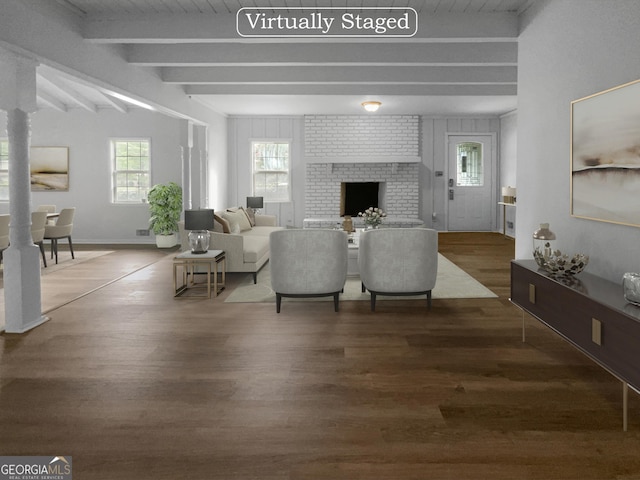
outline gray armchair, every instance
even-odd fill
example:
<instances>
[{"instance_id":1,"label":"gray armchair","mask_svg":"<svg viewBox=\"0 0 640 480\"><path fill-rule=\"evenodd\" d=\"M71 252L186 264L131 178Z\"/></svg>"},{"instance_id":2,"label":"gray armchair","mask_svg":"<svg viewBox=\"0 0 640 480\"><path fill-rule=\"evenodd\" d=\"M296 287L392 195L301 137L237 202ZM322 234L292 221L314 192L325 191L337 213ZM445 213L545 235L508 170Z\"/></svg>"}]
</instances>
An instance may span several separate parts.
<instances>
[{"instance_id":1,"label":"gray armchair","mask_svg":"<svg viewBox=\"0 0 640 480\"><path fill-rule=\"evenodd\" d=\"M270 263L272 288L276 294L276 302L277 312L280 312L282 297L311 297L334 296L334 309L337 313L339 306L339 294L343 290L346 280L348 243L345 231L314 229L287 229L270 233Z\"/></svg>"},{"instance_id":2,"label":"gray armchair","mask_svg":"<svg viewBox=\"0 0 640 480\"><path fill-rule=\"evenodd\" d=\"M360 234L359 241L358 263L362 284L362 291L369 290L371 297L371 310L375 311L376 295L382 295L393 296L426 294L428 307L431 308L431 291L435 287L437 271L438 245L438 235L435 230L423 228L385 228L381 229L365 231Z\"/></svg>"}]
</instances>

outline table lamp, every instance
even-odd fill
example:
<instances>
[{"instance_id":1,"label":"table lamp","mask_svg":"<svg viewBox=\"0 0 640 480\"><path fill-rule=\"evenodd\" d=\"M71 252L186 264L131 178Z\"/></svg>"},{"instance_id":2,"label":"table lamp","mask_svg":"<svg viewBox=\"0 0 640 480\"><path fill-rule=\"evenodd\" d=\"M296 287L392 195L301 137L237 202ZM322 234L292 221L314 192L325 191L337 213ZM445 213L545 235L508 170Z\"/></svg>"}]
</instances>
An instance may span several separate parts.
<instances>
[{"instance_id":1,"label":"table lamp","mask_svg":"<svg viewBox=\"0 0 640 480\"><path fill-rule=\"evenodd\" d=\"M253 210L254 214L259 212L259 210L263 208L263 197L247 197L247 208L251 208Z\"/></svg>"},{"instance_id":2,"label":"table lamp","mask_svg":"<svg viewBox=\"0 0 640 480\"><path fill-rule=\"evenodd\" d=\"M516 200L516 188L514 187L509 186L505 187L502 187L502 191L503 201L505 203L511 204L514 204Z\"/></svg>"},{"instance_id":3,"label":"table lamp","mask_svg":"<svg viewBox=\"0 0 640 480\"><path fill-rule=\"evenodd\" d=\"M209 230L214 228L214 209L200 209L198 210L185 210L185 230L190 231L188 235L189 245L193 254L203 254L208 251L210 240Z\"/></svg>"}]
</instances>

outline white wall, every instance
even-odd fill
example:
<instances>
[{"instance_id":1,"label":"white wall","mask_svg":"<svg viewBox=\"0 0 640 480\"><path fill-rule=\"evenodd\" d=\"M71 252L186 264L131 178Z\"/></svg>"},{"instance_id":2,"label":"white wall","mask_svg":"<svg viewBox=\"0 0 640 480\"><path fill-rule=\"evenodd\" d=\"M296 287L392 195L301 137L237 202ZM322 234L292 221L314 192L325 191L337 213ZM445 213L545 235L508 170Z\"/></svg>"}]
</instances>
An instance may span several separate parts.
<instances>
[{"instance_id":1,"label":"white wall","mask_svg":"<svg viewBox=\"0 0 640 480\"><path fill-rule=\"evenodd\" d=\"M234 116L228 118L228 157L229 161L226 181L228 185L226 198L218 203L210 205L215 209L241 205L246 205L246 197L252 195L252 171L250 146L253 139L286 139L292 141L291 163L292 202L283 203L266 203L262 213L276 215L280 226L293 226L302 228L304 215L304 195L305 173L304 150L304 118L300 116L271 116L267 117L249 116Z\"/></svg>"},{"instance_id":2,"label":"white wall","mask_svg":"<svg viewBox=\"0 0 640 480\"><path fill-rule=\"evenodd\" d=\"M227 142L228 138L228 122L226 117L211 114L209 118L207 130L207 154L208 158L207 183L206 202L202 205L212 208L225 206L228 195L228 146Z\"/></svg>"},{"instance_id":3,"label":"white wall","mask_svg":"<svg viewBox=\"0 0 640 480\"><path fill-rule=\"evenodd\" d=\"M500 116L500 151L499 188L506 186L517 187L516 181L517 171L517 111ZM515 236L516 207L498 208L498 224L500 229L504 226L506 234L512 237ZM506 223L502 217L504 209Z\"/></svg>"},{"instance_id":4,"label":"white wall","mask_svg":"<svg viewBox=\"0 0 640 480\"><path fill-rule=\"evenodd\" d=\"M152 183L163 183L169 181L182 182L182 162L181 157L182 125L185 121L140 109L132 109L127 115L107 108L94 113L79 109L73 109L66 113L45 109L37 112L31 116L31 146L69 146L69 192L32 192L32 208L40 204L55 204L59 209L73 206L77 207L72 239L77 243L154 243L154 237L136 237L136 229L148 229L148 205L115 205L111 203L111 183L109 150L111 137L142 137L151 139L152 169ZM6 132L6 114L0 119L0 131ZM8 212L8 203L0 204L2 211Z\"/></svg>"},{"instance_id":5,"label":"white wall","mask_svg":"<svg viewBox=\"0 0 640 480\"><path fill-rule=\"evenodd\" d=\"M640 41L640 3L636 0L618 0L611 2L596 0L553 0L536 3L522 18L518 57L518 133L516 258L531 258L531 235L541 222L549 222L558 239L558 247L569 252L582 252L591 256L587 271L618 282L625 271L640 271L640 232L638 228L570 217L570 101L640 78L640 64L637 60Z\"/></svg>"},{"instance_id":6,"label":"white wall","mask_svg":"<svg viewBox=\"0 0 640 480\"><path fill-rule=\"evenodd\" d=\"M500 141L499 139L500 152L499 187L508 186L517 187L516 183L517 165L517 112L513 111L500 117Z\"/></svg>"}]
</instances>

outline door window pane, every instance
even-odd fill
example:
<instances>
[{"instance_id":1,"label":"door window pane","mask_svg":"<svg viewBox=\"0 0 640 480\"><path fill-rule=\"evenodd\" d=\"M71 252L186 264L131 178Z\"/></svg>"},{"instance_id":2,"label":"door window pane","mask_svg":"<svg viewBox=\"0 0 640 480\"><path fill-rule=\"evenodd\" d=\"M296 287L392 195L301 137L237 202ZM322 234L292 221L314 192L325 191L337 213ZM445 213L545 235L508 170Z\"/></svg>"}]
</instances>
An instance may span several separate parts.
<instances>
[{"instance_id":1,"label":"door window pane","mask_svg":"<svg viewBox=\"0 0 640 480\"><path fill-rule=\"evenodd\" d=\"M482 144L474 142L464 142L457 145L457 186L484 186L484 172Z\"/></svg>"}]
</instances>

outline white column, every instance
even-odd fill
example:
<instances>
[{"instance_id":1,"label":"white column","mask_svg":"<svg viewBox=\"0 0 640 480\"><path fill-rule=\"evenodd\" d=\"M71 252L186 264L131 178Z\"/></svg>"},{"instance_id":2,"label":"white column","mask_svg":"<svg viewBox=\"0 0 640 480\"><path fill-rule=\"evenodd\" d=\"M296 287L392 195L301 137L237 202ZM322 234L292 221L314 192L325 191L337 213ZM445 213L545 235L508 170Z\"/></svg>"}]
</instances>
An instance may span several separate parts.
<instances>
[{"instance_id":1,"label":"white column","mask_svg":"<svg viewBox=\"0 0 640 480\"><path fill-rule=\"evenodd\" d=\"M190 120L187 123L187 146L186 153L187 151L188 174L188 182L187 187L183 189L183 193L186 193L187 201L187 205L188 209L193 209L193 177L194 173L193 164L192 157L193 159L193 124Z\"/></svg>"},{"instance_id":2,"label":"white column","mask_svg":"<svg viewBox=\"0 0 640 480\"><path fill-rule=\"evenodd\" d=\"M41 313L40 255L39 248L33 244L31 237L31 204L29 159L30 137L30 124L29 113L36 111L36 63L24 57L6 52L0 52L0 108L7 111L7 129L9 144L9 195L10 227L10 247L3 253L4 263L5 327L6 333L23 333L48 320Z\"/></svg>"}]
</instances>

